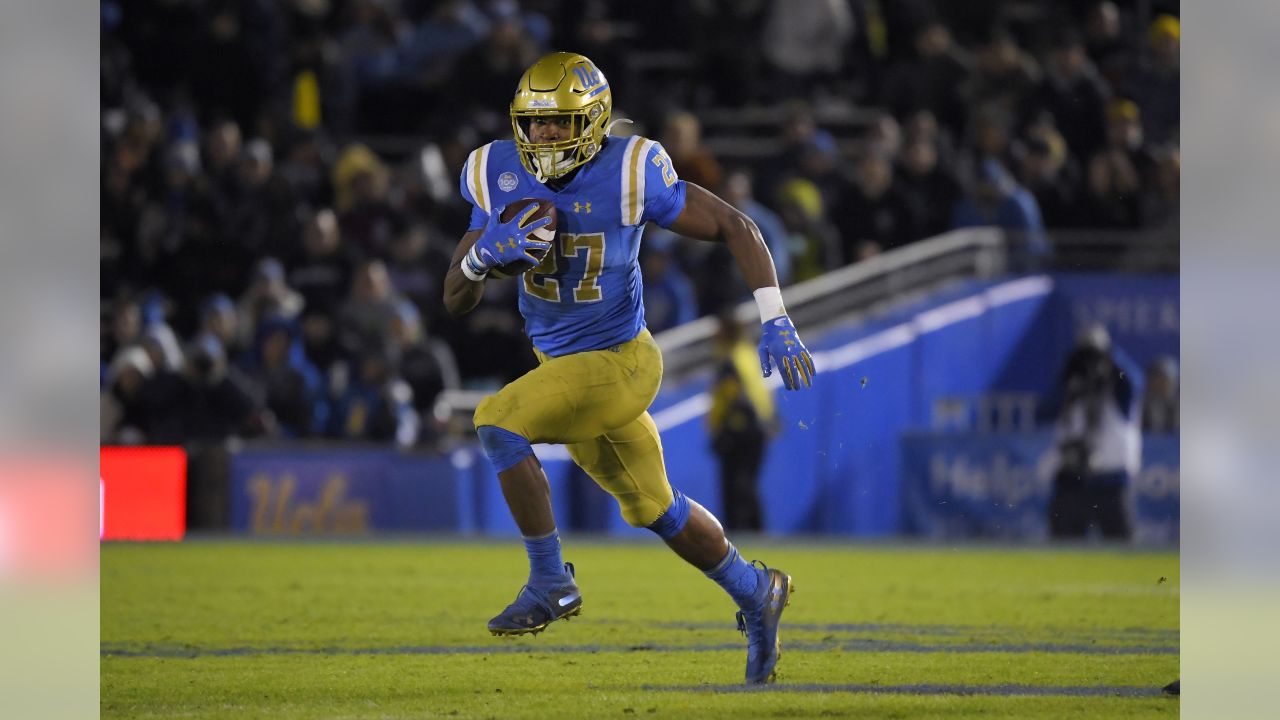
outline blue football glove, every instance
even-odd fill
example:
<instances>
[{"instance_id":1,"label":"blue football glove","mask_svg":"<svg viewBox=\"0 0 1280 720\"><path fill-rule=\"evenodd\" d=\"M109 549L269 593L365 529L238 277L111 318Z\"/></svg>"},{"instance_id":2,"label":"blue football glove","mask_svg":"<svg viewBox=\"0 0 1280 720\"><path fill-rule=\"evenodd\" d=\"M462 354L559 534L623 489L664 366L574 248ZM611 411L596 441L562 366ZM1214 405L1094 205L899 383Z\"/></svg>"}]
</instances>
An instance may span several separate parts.
<instances>
[{"instance_id":1,"label":"blue football glove","mask_svg":"<svg viewBox=\"0 0 1280 720\"><path fill-rule=\"evenodd\" d=\"M801 341L789 317L784 315L764 323L759 348L759 355L764 377L772 376L771 359L777 363L782 373L785 389L793 390L811 387L815 371L811 356Z\"/></svg>"},{"instance_id":2,"label":"blue football glove","mask_svg":"<svg viewBox=\"0 0 1280 720\"><path fill-rule=\"evenodd\" d=\"M544 217L524 226L520 225L539 210L538 204L531 204L525 212L505 223L500 220L502 209L497 209L490 214L483 233L468 252L463 261L472 276L483 276L493 269L522 258L526 259L536 265L540 263L545 252L551 248L551 241L538 239L534 232L551 224L551 216Z\"/></svg>"}]
</instances>

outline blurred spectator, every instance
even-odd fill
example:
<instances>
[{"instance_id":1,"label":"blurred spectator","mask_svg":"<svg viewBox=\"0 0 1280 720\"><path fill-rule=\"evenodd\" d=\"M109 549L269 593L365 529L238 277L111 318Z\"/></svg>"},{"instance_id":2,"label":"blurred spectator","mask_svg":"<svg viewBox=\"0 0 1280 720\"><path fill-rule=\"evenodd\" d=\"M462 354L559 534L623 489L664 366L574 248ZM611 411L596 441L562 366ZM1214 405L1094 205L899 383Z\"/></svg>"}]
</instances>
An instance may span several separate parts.
<instances>
[{"instance_id":1,"label":"blurred spectator","mask_svg":"<svg viewBox=\"0 0 1280 720\"><path fill-rule=\"evenodd\" d=\"M1143 110L1142 124L1147 141L1157 146L1177 141L1179 132L1180 66L1180 21L1171 15L1159 15L1148 29L1149 52L1143 56L1134 73L1125 83L1125 89Z\"/></svg>"},{"instance_id":2,"label":"blurred spectator","mask_svg":"<svg viewBox=\"0 0 1280 720\"><path fill-rule=\"evenodd\" d=\"M667 117L660 141L670 157L680 178L714 191L720 188L723 175L723 171L718 161L701 143L701 124L693 114L685 111L677 111Z\"/></svg>"},{"instance_id":3,"label":"blurred spectator","mask_svg":"<svg viewBox=\"0 0 1280 720\"><path fill-rule=\"evenodd\" d=\"M335 202L343 237L363 258L385 258L392 239L402 230L403 221L388 201L390 174L385 164L366 146L355 144L345 148L332 171L332 179L335 192Z\"/></svg>"},{"instance_id":4,"label":"blurred spectator","mask_svg":"<svg viewBox=\"0 0 1280 720\"><path fill-rule=\"evenodd\" d=\"M241 127L247 127L258 115L269 94L281 80L282 58L277 49L285 45L285 30L280 4L263 0L221 0L197 4L199 28L193 45L181 49L190 59L191 89L209 105L226 109Z\"/></svg>"},{"instance_id":5,"label":"blurred spectator","mask_svg":"<svg viewBox=\"0 0 1280 720\"><path fill-rule=\"evenodd\" d=\"M330 421L329 432L330 436L354 440L377 441L393 441L400 446L410 446L416 441L418 432L418 418L412 407L412 391L408 384L398 375L393 352L384 346L376 345L364 349L359 356L351 380L337 401Z\"/></svg>"},{"instance_id":6,"label":"blurred spectator","mask_svg":"<svg viewBox=\"0 0 1280 720\"><path fill-rule=\"evenodd\" d=\"M1024 252L1029 260L1041 258L1049 249L1035 198L1013 178L1000 162L994 159L987 159L982 162L967 194L956 203L952 211L951 224L953 228L996 226L1004 230L1016 250Z\"/></svg>"},{"instance_id":7,"label":"blurred spectator","mask_svg":"<svg viewBox=\"0 0 1280 720\"><path fill-rule=\"evenodd\" d=\"M184 357L177 338L172 329L166 323L158 322L147 326L143 333L141 340L141 346L150 359L152 367L159 371L180 372L184 364Z\"/></svg>"},{"instance_id":8,"label":"blurred spectator","mask_svg":"<svg viewBox=\"0 0 1280 720\"><path fill-rule=\"evenodd\" d=\"M759 47L769 3L765 0L705 0L689 4L691 32L699 41L692 46L698 57L696 65L701 77L699 84L705 88L710 96L706 100L715 105L739 107L757 99L761 93L759 85L764 69L761 53L743 52L743 48ZM596 59L590 50L582 50L589 57Z\"/></svg>"},{"instance_id":9,"label":"blurred spectator","mask_svg":"<svg viewBox=\"0 0 1280 720\"><path fill-rule=\"evenodd\" d=\"M1023 108L1040 81L1040 70L1034 59L1022 51L1011 33L1003 28L994 28L978 50L973 73L964 87L964 94L971 107L994 107L1008 117L1014 117Z\"/></svg>"},{"instance_id":10,"label":"blurred spectator","mask_svg":"<svg viewBox=\"0 0 1280 720\"><path fill-rule=\"evenodd\" d=\"M314 132L302 132L295 135L289 145L284 159L280 164L278 171L281 178L292 190L298 202L315 207L329 206L333 201L332 190L329 184L329 168L331 149L319 134Z\"/></svg>"},{"instance_id":11,"label":"blurred spectator","mask_svg":"<svg viewBox=\"0 0 1280 720\"><path fill-rule=\"evenodd\" d=\"M925 238L939 234L949 229L951 209L960 195L959 183L949 171L940 165L936 142L923 137L910 139L902 154L899 177L902 194L909 210L907 215L910 220L911 238Z\"/></svg>"},{"instance_id":12,"label":"blurred spectator","mask_svg":"<svg viewBox=\"0 0 1280 720\"><path fill-rule=\"evenodd\" d=\"M903 144L903 135L901 126L892 114L885 112L879 112L870 123L862 143L862 151L880 153L892 162L898 158Z\"/></svg>"},{"instance_id":13,"label":"blurred spectator","mask_svg":"<svg viewBox=\"0 0 1280 720\"><path fill-rule=\"evenodd\" d=\"M1049 227L1068 227L1080 224L1081 219L1078 215L1077 192L1079 173L1075 166L1069 165L1065 140L1051 127L1039 125L1030 129L1018 167L1018 179L1032 194L1042 214L1045 225Z\"/></svg>"},{"instance_id":14,"label":"blurred spectator","mask_svg":"<svg viewBox=\"0 0 1280 720\"><path fill-rule=\"evenodd\" d=\"M675 262L668 250L655 244L649 244L641 248L641 266L643 278L643 294L645 313L645 324L652 332L657 333L696 319L699 305L692 283Z\"/></svg>"},{"instance_id":15,"label":"blurred spectator","mask_svg":"<svg viewBox=\"0 0 1280 720\"><path fill-rule=\"evenodd\" d=\"M439 238L439 230L424 224L415 224L397 236L390 247L388 267L388 276L397 291L420 307L432 308L437 305L443 292L443 279L451 263L452 239Z\"/></svg>"},{"instance_id":16,"label":"blurred spectator","mask_svg":"<svg viewBox=\"0 0 1280 720\"><path fill-rule=\"evenodd\" d=\"M117 354L108 369L105 389L100 400L101 428L100 438L103 444L142 444L146 442L145 429L149 424L142 392L144 382L154 374L154 368L147 353L141 347L128 347Z\"/></svg>"},{"instance_id":17,"label":"blurred spectator","mask_svg":"<svg viewBox=\"0 0 1280 720\"><path fill-rule=\"evenodd\" d=\"M1030 119L1042 112L1048 112L1063 135L1072 154L1083 159L1089 157L1103 145L1106 139L1105 104L1110 93L1089 60L1078 34L1071 27L1063 27L1056 30L1049 52L1044 77L1036 91L1030 98L1024 117Z\"/></svg>"},{"instance_id":18,"label":"blurred spectator","mask_svg":"<svg viewBox=\"0 0 1280 720\"><path fill-rule=\"evenodd\" d=\"M854 183L840 206L840 214L835 218L842 240L844 263L852 262L907 243L917 238L909 200L895 182L893 167L887 155L875 150L869 150L858 160Z\"/></svg>"},{"instance_id":19,"label":"blurred spectator","mask_svg":"<svg viewBox=\"0 0 1280 720\"><path fill-rule=\"evenodd\" d=\"M257 138L246 144L236 166L236 180L229 188L223 200L227 215L224 226L228 239L254 256L267 255L286 256L295 250L297 228L295 217L296 198L287 181L274 171L273 152L271 145L265 139Z\"/></svg>"},{"instance_id":20,"label":"blurred spectator","mask_svg":"<svg viewBox=\"0 0 1280 720\"><path fill-rule=\"evenodd\" d=\"M304 354L326 379L326 384L340 387L345 381L346 364L347 356L339 341L337 326L333 314L325 311L306 309L301 316L299 323Z\"/></svg>"},{"instance_id":21,"label":"blurred spectator","mask_svg":"<svg viewBox=\"0 0 1280 720\"><path fill-rule=\"evenodd\" d=\"M742 337L742 328L730 309L719 314L714 353L719 364L711 391L712 398L707 420L712 449L719 462L725 526L729 530L761 532L764 528L758 492L759 474L768 440L779 431L772 397L760 373L757 350Z\"/></svg>"},{"instance_id":22,"label":"blurred spectator","mask_svg":"<svg viewBox=\"0 0 1280 720\"><path fill-rule=\"evenodd\" d=\"M241 340L239 313L230 298L219 292L206 298L202 306L197 335L209 334L219 341L230 358L239 358L246 354L249 346Z\"/></svg>"},{"instance_id":23,"label":"blurred spectator","mask_svg":"<svg viewBox=\"0 0 1280 720\"><path fill-rule=\"evenodd\" d=\"M210 268L219 265L226 250L221 244L219 217L209 183L201 171L199 151L194 141L184 140L173 143L166 149L162 188L150 198L140 218L137 237L138 260L151 267L163 284L163 288L185 305L213 289Z\"/></svg>"},{"instance_id":24,"label":"blurred spectator","mask_svg":"<svg viewBox=\"0 0 1280 720\"><path fill-rule=\"evenodd\" d=\"M1179 369L1177 361L1171 357L1163 356L1152 363L1147 372L1147 385L1142 404L1142 429L1146 432L1175 433L1179 431L1180 425L1179 404Z\"/></svg>"},{"instance_id":25,"label":"blurred spectator","mask_svg":"<svg viewBox=\"0 0 1280 720\"><path fill-rule=\"evenodd\" d=\"M965 104L963 91L971 72L971 60L965 52L953 44L949 30L939 20L930 20L917 31L914 38L915 57L893 68L885 82L883 102L894 115L901 117L919 110L929 110L936 116L940 124L955 131L965 126Z\"/></svg>"},{"instance_id":26,"label":"blurred spectator","mask_svg":"<svg viewBox=\"0 0 1280 720\"><path fill-rule=\"evenodd\" d=\"M841 265L842 251L839 234L827 218L824 201L819 190L811 181L797 178L783 183L778 192L779 213L789 234L788 244L793 262L792 280L798 282L813 278Z\"/></svg>"},{"instance_id":27,"label":"blurred spectator","mask_svg":"<svg viewBox=\"0 0 1280 720\"><path fill-rule=\"evenodd\" d=\"M456 74L449 95L454 101L465 104L474 111L493 113L510 105L512 92L524 72L541 54L542 49L528 33L516 2L499 2L493 4L496 11L485 40L464 54L458 62L458 67L466 68L466 72Z\"/></svg>"},{"instance_id":28,"label":"blurred spectator","mask_svg":"<svg viewBox=\"0 0 1280 720\"><path fill-rule=\"evenodd\" d=\"M323 380L320 374L305 356L296 320L273 316L263 320L257 330L252 356L247 368L249 379L256 384L263 397L269 419L264 422L267 430L273 434L288 438L308 437L325 425L327 410L325 403Z\"/></svg>"},{"instance_id":29,"label":"blurred spectator","mask_svg":"<svg viewBox=\"0 0 1280 720\"><path fill-rule=\"evenodd\" d=\"M1143 384L1141 373L1121 349L1113 347L1106 329L1098 324L1083 330L1061 373L1059 387L1061 398L1056 427L1056 468L1048 511L1051 536L1058 538L1085 537L1093 526L1107 539L1129 539L1131 529L1126 497L1126 488L1140 468L1141 452L1140 412Z\"/></svg>"},{"instance_id":30,"label":"blurred spectator","mask_svg":"<svg viewBox=\"0 0 1280 720\"><path fill-rule=\"evenodd\" d=\"M396 312L396 306L400 300L390 282L385 265L381 260L372 259L360 262L353 276L350 294L339 315L339 343L350 353L354 355L364 348L377 346L383 343L390 323Z\"/></svg>"},{"instance_id":31,"label":"blurred spectator","mask_svg":"<svg viewBox=\"0 0 1280 720\"><path fill-rule=\"evenodd\" d=\"M1151 185L1147 190L1147 200L1143 207L1148 208L1148 215L1151 220L1149 224L1177 228L1179 220L1180 194L1180 151L1176 148L1166 148L1155 152L1156 165Z\"/></svg>"},{"instance_id":32,"label":"blurred spectator","mask_svg":"<svg viewBox=\"0 0 1280 720\"><path fill-rule=\"evenodd\" d=\"M498 387L517 378L537 365L537 359L523 330L523 319L517 311L517 282L522 282L521 277L510 281L488 282L478 306L462 318L451 318L454 333L465 340L453 342L453 348L466 386L473 387Z\"/></svg>"},{"instance_id":33,"label":"blurred spectator","mask_svg":"<svg viewBox=\"0 0 1280 720\"><path fill-rule=\"evenodd\" d=\"M189 351L186 368L188 392L171 405L182 417L183 437L192 440L221 440L233 437L255 437L264 432L264 420L261 403L254 397L250 383L237 369L229 364L221 343L210 335L200 335Z\"/></svg>"},{"instance_id":34,"label":"blurred spectator","mask_svg":"<svg viewBox=\"0 0 1280 720\"><path fill-rule=\"evenodd\" d=\"M955 156L955 146L952 138L940 130L936 116L930 110L919 110L908 115L903 123L903 137L906 144L916 141L928 142L937 149L938 159L938 164L945 169L954 170L952 166Z\"/></svg>"},{"instance_id":35,"label":"blurred spectator","mask_svg":"<svg viewBox=\"0 0 1280 720\"><path fill-rule=\"evenodd\" d=\"M1145 223L1142 188L1145 179L1153 174L1155 162L1144 145L1137 104L1127 100L1114 100L1108 107L1108 141L1106 146L1089 159L1087 182L1087 211L1089 225L1097 227L1138 228Z\"/></svg>"},{"instance_id":36,"label":"blurred spectator","mask_svg":"<svg viewBox=\"0 0 1280 720\"><path fill-rule=\"evenodd\" d=\"M1103 0L1094 4L1089 10L1085 27L1085 43L1087 55L1105 79L1113 86L1120 81L1130 59L1130 50L1123 33L1122 19L1116 3L1109 0Z\"/></svg>"},{"instance_id":37,"label":"blurred spectator","mask_svg":"<svg viewBox=\"0 0 1280 720\"><path fill-rule=\"evenodd\" d=\"M401 375L413 392L413 406L422 420L424 440L433 439L439 429L434 419L434 406L440 393L446 389L460 389L461 382L454 354L447 344L427 334L420 313L413 303L405 301L398 304L397 311L389 326L389 338L396 352Z\"/></svg>"},{"instance_id":38,"label":"blurred spectator","mask_svg":"<svg viewBox=\"0 0 1280 720\"><path fill-rule=\"evenodd\" d=\"M997 161L1005 167L1010 167L1018 153L1015 148L1016 144L1013 137L1013 118L997 106L975 108L970 126L969 140L956 162L957 173L962 177L969 177L978 173L982 162L989 159Z\"/></svg>"},{"instance_id":39,"label":"blurred spectator","mask_svg":"<svg viewBox=\"0 0 1280 720\"><path fill-rule=\"evenodd\" d=\"M809 92L815 84L830 80L839 74L843 67L845 47L854 34L853 16L847 2L840 0L772 0L764 26L761 46L765 57L773 69L775 76L773 86L776 97L794 97Z\"/></svg>"},{"instance_id":40,"label":"blurred spectator","mask_svg":"<svg viewBox=\"0 0 1280 720\"><path fill-rule=\"evenodd\" d=\"M111 318L111 333L102 349L102 361L110 362L116 357L118 353L140 341L143 328L141 307L134 298L123 296L116 299Z\"/></svg>"},{"instance_id":41,"label":"blurred spectator","mask_svg":"<svg viewBox=\"0 0 1280 720\"><path fill-rule=\"evenodd\" d=\"M788 285L791 280L791 260L786 230L779 216L756 200L753 193L753 182L752 175L744 169L737 169L729 173L725 181L723 199L749 217L757 226L771 254L780 286Z\"/></svg>"},{"instance_id":42,"label":"blurred spectator","mask_svg":"<svg viewBox=\"0 0 1280 720\"><path fill-rule=\"evenodd\" d=\"M301 250L290 263L289 284L302 295L307 311L321 311L332 315L341 306L350 286L351 269L354 263L353 255L344 243L336 216L330 208L323 208L311 214L303 225Z\"/></svg>"},{"instance_id":43,"label":"blurred spectator","mask_svg":"<svg viewBox=\"0 0 1280 720\"><path fill-rule=\"evenodd\" d=\"M287 285L283 265L274 257L265 257L259 261L255 267L248 287L242 295L237 306L238 342L247 347L252 345L260 320L269 315L277 315L292 319L299 315L304 305L303 297Z\"/></svg>"},{"instance_id":44,"label":"blurred spectator","mask_svg":"<svg viewBox=\"0 0 1280 720\"><path fill-rule=\"evenodd\" d=\"M217 123L208 133L205 144L205 156L207 171L217 192L221 194L232 195L236 193L238 182L237 166L242 147L242 137L240 127L233 121L225 120Z\"/></svg>"},{"instance_id":45,"label":"blurred spectator","mask_svg":"<svg viewBox=\"0 0 1280 720\"><path fill-rule=\"evenodd\" d=\"M811 107L805 101L795 100L785 105L785 114L780 132L782 143L777 165L780 171L771 179L777 185L764 185L765 193L776 193L779 186L794 176L813 182L821 194L824 204L830 206L838 203L847 183L841 173L841 160L839 148L833 134L818 126Z\"/></svg>"}]
</instances>

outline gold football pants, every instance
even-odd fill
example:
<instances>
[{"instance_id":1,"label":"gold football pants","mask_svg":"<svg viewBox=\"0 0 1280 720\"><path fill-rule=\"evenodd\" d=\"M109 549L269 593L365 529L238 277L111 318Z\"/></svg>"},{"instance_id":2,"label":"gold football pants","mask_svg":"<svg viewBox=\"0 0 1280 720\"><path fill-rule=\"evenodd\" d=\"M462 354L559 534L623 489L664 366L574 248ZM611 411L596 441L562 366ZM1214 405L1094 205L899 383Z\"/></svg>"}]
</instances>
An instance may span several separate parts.
<instances>
[{"instance_id":1,"label":"gold football pants","mask_svg":"<svg viewBox=\"0 0 1280 720\"><path fill-rule=\"evenodd\" d=\"M647 409L657 394L662 374L662 358L658 346L647 329L629 341L609 349L578 353L552 358L535 349L540 365L482 401L474 414L474 426L491 425L516 433L534 443L565 444L573 461L618 501L623 518L632 526L645 527L657 519L672 504L673 496L665 471L659 433Z\"/></svg>"}]
</instances>

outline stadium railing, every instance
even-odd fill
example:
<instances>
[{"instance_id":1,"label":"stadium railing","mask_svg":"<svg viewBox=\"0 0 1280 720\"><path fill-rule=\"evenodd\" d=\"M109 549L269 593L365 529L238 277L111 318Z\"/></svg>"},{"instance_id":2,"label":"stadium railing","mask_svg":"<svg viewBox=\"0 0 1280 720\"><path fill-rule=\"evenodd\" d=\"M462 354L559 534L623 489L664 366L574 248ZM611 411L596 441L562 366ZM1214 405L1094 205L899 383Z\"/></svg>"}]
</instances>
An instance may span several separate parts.
<instances>
[{"instance_id":1,"label":"stadium railing","mask_svg":"<svg viewBox=\"0 0 1280 720\"><path fill-rule=\"evenodd\" d=\"M784 301L793 320L811 338L831 326L845 323L857 315L873 311L883 304L929 293L944 285L968 279L997 277L1003 274L1007 265L1005 233L996 228L974 228L953 231L914 243L783 289ZM664 357L664 382L675 384L710 367L717 319L707 316L654 335ZM454 427L468 426L476 405L491 391L449 390L442 393L434 409L438 418L450 418ZM735 307L735 318L748 328L758 324L758 312L754 301L747 300Z\"/></svg>"},{"instance_id":2,"label":"stadium railing","mask_svg":"<svg viewBox=\"0 0 1280 720\"><path fill-rule=\"evenodd\" d=\"M1006 265L1006 246L1004 234L997 228L973 228L953 231L899 248L783 289L784 302L793 321L808 336L820 333L829 326L847 323L855 315L871 311L884 303L930 292L941 286L958 280L995 277L1004 273ZM708 316L657 334L655 338L663 352L665 377L676 381L710 366L717 320ZM735 307L735 317L746 327L758 325L758 311L754 301L748 300Z\"/></svg>"}]
</instances>

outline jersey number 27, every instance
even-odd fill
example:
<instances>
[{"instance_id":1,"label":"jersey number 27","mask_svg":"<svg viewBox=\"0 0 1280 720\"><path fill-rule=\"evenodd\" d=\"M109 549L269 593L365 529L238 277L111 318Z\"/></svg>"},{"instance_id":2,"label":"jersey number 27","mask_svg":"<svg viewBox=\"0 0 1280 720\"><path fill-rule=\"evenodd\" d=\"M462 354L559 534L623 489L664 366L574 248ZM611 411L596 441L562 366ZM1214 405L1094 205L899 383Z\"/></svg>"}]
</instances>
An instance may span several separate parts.
<instances>
[{"instance_id":1,"label":"jersey number 27","mask_svg":"<svg viewBox=\"0 0 1280 720\"><path fill-rule=\"evenodd\" d=\"M585 254L586 260L583 276L573 287L572 298L575 303L599 302L604 297L598 280L603 267L605 255L605 235L601 233L574 234L570 233L560 233L557 238L557 246L545 255L541 264L523 273L524 290L531 296L550 302L562 302L561 280L554 277L560 270L560 257L567 259Z\"/></svg>"}]
</instances>

